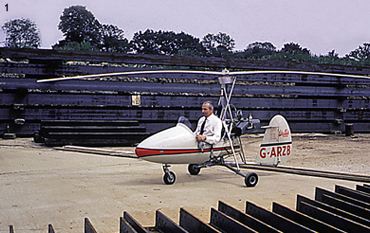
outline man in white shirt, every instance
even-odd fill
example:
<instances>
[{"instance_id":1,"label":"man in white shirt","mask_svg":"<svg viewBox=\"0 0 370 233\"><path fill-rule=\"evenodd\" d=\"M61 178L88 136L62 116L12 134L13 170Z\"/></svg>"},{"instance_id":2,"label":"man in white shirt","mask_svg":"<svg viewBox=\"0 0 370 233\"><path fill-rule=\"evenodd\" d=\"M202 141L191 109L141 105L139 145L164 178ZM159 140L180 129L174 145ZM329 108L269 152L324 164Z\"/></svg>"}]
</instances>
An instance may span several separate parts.
<instances>
[{"instance_id":1,"label":"man in white shirt","mask_svg":"<svg viewBox=\"0 0 370 233\"><path fill-rule=\"evenodd\" d=\"M222 122L217 116L213 114L214 107L211 101L207 101L203 103L202 108L202 113L203 115L198 121L197 127L194 133L198 142L204 141L210 144L214 144L220 141L221 137L222 126Z\"/></svg>"}]
</instances>

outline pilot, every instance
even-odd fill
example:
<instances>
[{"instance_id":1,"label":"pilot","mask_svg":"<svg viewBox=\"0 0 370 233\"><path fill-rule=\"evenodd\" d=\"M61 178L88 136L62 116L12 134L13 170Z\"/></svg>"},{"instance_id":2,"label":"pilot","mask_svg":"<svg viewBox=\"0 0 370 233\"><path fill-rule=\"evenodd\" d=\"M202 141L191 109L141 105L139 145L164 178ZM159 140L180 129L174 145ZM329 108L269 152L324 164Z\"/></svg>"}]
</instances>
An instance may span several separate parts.
<instances>
[{"instance_id":1,"label":"pilot","mask_svg":"<svg viewBox=\"0 0 370 233\"><path fill-rule=\"evenodd\" d=\"M222 126L222 122L217 116L213 114L214 107L211 101L207 101L203 103L202 108L202 113L203 115L198 121L197 127L194 133L198 142L202 142L202 141L206 142L210 144L214 144L220 141L221 137Z\"/></svg>"}]
</instances>

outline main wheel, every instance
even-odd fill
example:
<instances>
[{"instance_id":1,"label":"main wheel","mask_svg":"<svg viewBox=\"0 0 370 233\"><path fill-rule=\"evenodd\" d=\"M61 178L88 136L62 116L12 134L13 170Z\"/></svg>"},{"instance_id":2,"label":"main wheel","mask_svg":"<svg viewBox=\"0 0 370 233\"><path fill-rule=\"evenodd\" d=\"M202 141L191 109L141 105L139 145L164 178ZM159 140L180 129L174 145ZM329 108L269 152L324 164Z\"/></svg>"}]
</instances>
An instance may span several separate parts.
<instances>
[{"instance_id":1,"label":"main wheel","mask_svg":"<svg viewBox=\"0 0 370 233\"><path fill-rule=\"evenodd\" d=\"M176 179L175 173L171 171L169 171L165 173L163 177L163 180L165 184L170 185L174 183Z\"/></svg>"},{"instance_id":2,"label":"main wheel","mask_svg":"<svg viewBox=\"0 0 370 233\"><path fill-rule=\"evenodd\" d=\"M248 187L254 187L258 182L258 175L256 173L252 172L248 174L247 174L245 178L245 185Z\"/></svg>"},{"instance_id":3,"label":"main wheel","mask_svg":"<svg viewBox=\"0 0 370 233\"><path fill-rule=\"evenodd\" d=\"M195 164L189 164L188 166L188 170L191 175L198 175L200 171L199 165Z\"/></svg>"}]
</instances>

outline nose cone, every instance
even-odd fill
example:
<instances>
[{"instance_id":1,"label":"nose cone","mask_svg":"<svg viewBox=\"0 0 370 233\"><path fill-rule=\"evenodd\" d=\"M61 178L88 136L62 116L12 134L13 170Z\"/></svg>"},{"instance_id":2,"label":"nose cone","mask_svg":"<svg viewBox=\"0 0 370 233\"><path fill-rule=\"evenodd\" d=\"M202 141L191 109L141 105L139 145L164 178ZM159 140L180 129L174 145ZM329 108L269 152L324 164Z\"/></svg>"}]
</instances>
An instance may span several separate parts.
<instances>
[{"instance_id":1,"label":"nose cone","mask_svg":"<svg viewBox=\"0 0 370 233\"><path fill-rule=\"evenodd\" d=\"M137 147L135 151L138 157L142 157L161 154L164 151L184 149L188 149L196 147L197 145L195 137L192 131L188 127L181 123L179 123L174 127L170 128L155 134L146 139L140 143Z\"/></svg>"}]
</instances>

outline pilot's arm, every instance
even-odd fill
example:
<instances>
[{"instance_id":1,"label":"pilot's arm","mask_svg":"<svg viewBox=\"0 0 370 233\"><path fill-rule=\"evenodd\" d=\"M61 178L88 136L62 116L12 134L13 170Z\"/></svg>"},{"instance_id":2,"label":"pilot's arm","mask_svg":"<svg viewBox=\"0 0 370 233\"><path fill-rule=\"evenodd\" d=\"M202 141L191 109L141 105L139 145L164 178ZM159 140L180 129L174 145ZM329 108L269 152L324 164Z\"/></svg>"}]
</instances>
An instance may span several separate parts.
<instances>
[{"instance_id":1,"label":"pilot's arm","mask_svg":"<svg viewBox=\"0 0 370 233\"><path fill-rule=\"evenodd\" d=\"M222 121L217 117L215 121L214 123L213 121L211 132L212 130L212 134L208 135L205 135L205 137L206 137L204 141L210 144L215 144L221 140L222 125Z\"/></svg>"},{"instance_id":2,"label":"pilot's arm","mask_svg":"<svg viewBox=\"0 0 370 233\"><path fill-rule=\"evenodd\" d=\"M206 124L204 132L204 135L199 135L200 131L200 125L203 123L200 121L198 122L198 126L194 133L196 137L197 141L204 141L210 144L214 144L220 141L221 137L222 125L222 121L217 117L213 117L213 118L210 122Z\"/></svg>"}]
</instances>

